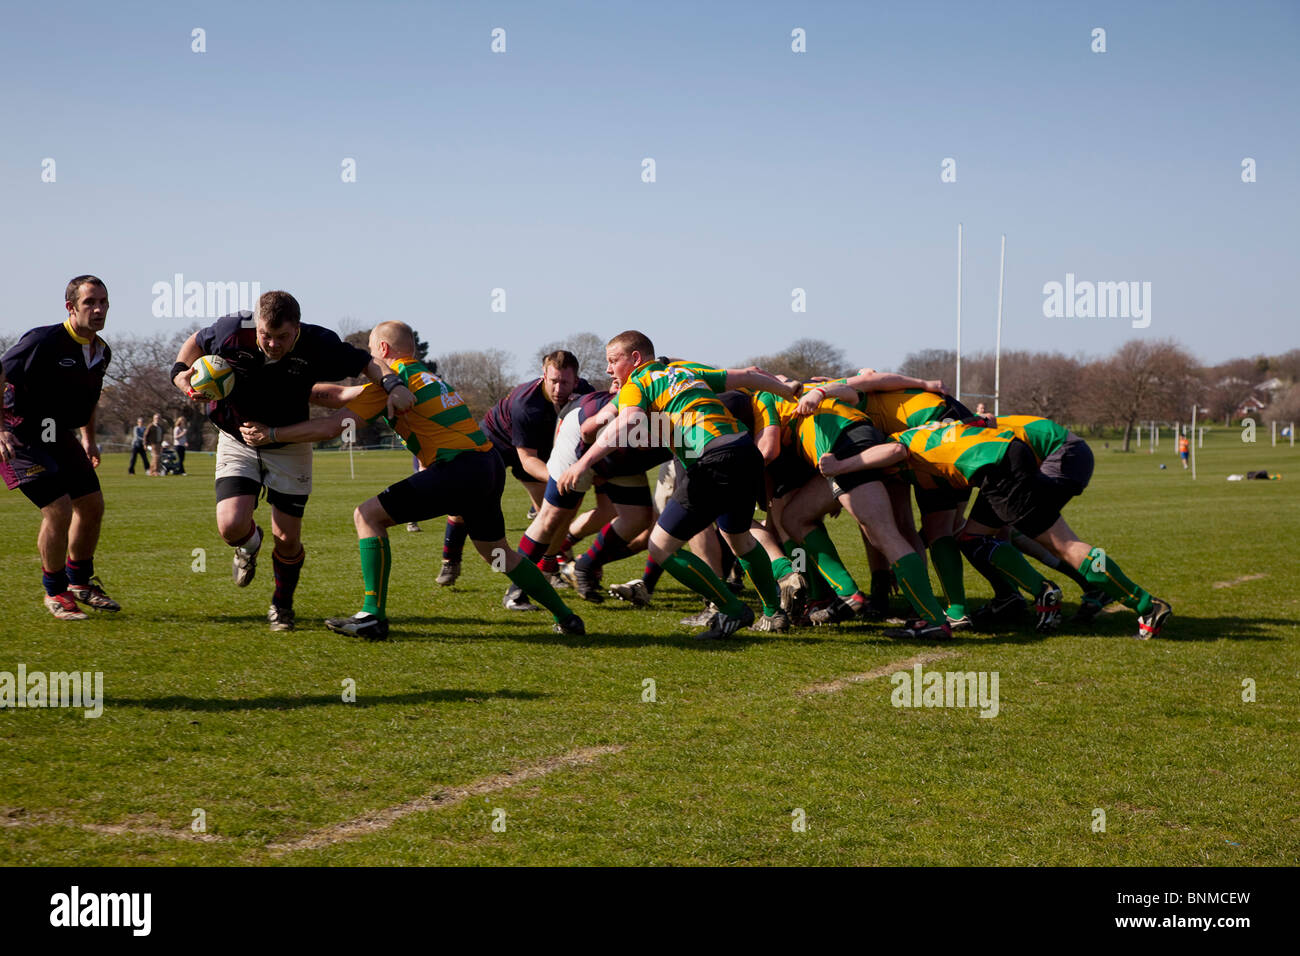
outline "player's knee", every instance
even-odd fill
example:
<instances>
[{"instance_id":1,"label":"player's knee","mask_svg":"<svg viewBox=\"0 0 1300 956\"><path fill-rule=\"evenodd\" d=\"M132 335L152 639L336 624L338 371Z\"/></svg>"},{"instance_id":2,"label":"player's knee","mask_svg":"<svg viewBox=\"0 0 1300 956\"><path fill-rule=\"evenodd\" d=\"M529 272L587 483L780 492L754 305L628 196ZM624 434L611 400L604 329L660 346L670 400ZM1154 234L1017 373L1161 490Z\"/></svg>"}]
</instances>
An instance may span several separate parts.
<instances>
[{"instance_id":1,"label":"player's knee","mask_svg":"<svg viewBox=\"0 0 1300 956\"><path fill-rule=\"evenodd\" d=\"M976 534L963 530L956 538L959 549L971 562L988 562L991 558L993 553L1001 543L995 536Z\"/></svg>"},{"instance_id":2,"label":"player's knee","mask_svg":"<svg viewBox=\"0 0 1300 956\"><path fill-rule=\"evenodd\" d=\"M73 508L71 500L66 494L50 502L41 508L43 518L51 523L65 527L70 523L73 512Z\"/></svg>"},{"instance_id":3,"label":"player's knee","mask_svg":"<svg viewBox=\"0 0 1300 956\"><path fill-rule=\"evenodd\" d=\"M104 515L104 500L102 492L97 491L74 500L71 505L81 521L98 521Z\"/></svg>"},{"instance_id":4,"label":"player's knee","mask_svg":"<svg viewBox=\"0 0 1300 956\"><path fill-rule=\"evenodd\" d=\"M371 498L359 505L354 511L354 521L358 528L367 527L388 527L396 524L380 503L378 498Z\"/></svg>"}]
</instances>

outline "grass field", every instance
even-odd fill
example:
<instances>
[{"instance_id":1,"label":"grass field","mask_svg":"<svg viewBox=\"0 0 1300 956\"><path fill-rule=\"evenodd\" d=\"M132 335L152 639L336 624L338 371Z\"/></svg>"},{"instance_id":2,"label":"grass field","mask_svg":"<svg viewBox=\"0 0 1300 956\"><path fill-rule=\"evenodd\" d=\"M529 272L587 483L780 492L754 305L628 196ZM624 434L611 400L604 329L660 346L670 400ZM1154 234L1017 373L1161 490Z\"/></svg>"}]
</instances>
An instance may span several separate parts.
<instances>
[{"instance_id":1,"label":"grass field","mask_svg":"<svg viewBox=\"0 0 1300 956\"><path fill-rule=\"evenodd\" d=\"M417 535L393 529L392 642L373 645L327 632L320 620L359 608L361 584L350 509L410 468L405 453L358 454L354 481L345 456L320 452L304 536L308 550L294 634L268 633L269 561L246 591L232 586L229 553L214 531L211 456L191 455L191 478L127 477L125 455L108 456L101 470L109 509L96 568L125 611L79 623L56 622L41 607L35 510L15 492L0 497L0 578L8 620L0 638L0 671L103 671L104 714L87 720L79 708L0 712L0 865L425 864L871 864L1294 865L1300 855L1300 812L1295 799L1300 701L1300 449L1242 444L1235 430L1208 434L1195 484L1173 458L1167 433L1159 455L1114 453L1095 443L1099 467L1091 489L1066 512L1074 528L1176 609L1163 639L1139 643L1131 611L1102 615L1093 633L1012 631L959 637L940 648L885 639L874 626L845 625L701 646L676 622L699 604L667 577L651 610L570 601L587 622L587 638L552 635L549 615L505 612L499 601L507 581L468 554L458 586L433 594L443 521ZM894 708L889 675L923 653L953 653L925 669L998 672L1001 710L990 720L967 708ZM853 572L868 578L855 530L844 517L829 524ZM525 526L526 496L512 480L504 504L512 541ZM1283 472L1282 481L1227 483L1226 474L1260 468ZM607 582L638 576L639 559L607 568ZM206 549L206 573L194 572L194 548ZM989 589L968 571L976 605ZM831 692L803 693L810 686L843 679ZM1254 680L1257 700L1243 702L1243 680ZM344 680L355 681L355 702L343 701ZM1068 618L1079 593L1065 582ZM205 833L190 827L202 809Z\"/></svg>"}]
</instances>

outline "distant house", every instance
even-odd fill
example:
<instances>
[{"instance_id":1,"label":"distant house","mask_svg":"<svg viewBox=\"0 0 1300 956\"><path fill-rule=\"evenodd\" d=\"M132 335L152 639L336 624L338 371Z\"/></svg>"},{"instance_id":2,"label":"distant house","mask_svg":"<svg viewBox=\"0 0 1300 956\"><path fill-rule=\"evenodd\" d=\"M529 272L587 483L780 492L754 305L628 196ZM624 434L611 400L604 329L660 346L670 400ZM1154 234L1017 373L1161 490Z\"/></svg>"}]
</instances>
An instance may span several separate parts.
<instances>
[{"instance_id":1,"label":"distant house","mask_svg":"<svg viewBox=\"0 0 1300 956\"><path fill-rule=\"evenodd\" d=\"M1284 381L1277 377L1274 377L1254 387L1255 392L1266 392L1271 395L1281 389L1288 387Z\"/></svg>"},{"instance_id":2,"label":"distant house","mask_svg":"<svg viewBox=\"0 0 1300 956\"><path fill-rule=\"evenodd\" d=\"M1268 406L1257 396L1252 394L1239 404L1233 416L1235 418L1241 418L1254 415Z\"/></svg>"}]
</instances>

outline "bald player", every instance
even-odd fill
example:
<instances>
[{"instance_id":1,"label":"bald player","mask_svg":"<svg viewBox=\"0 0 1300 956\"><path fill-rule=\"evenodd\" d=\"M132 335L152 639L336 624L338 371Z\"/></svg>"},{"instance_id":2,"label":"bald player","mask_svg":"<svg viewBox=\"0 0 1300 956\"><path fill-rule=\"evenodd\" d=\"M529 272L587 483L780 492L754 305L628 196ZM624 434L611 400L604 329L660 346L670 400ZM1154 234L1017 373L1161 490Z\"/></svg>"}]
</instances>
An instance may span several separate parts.
<instances>
[{"instance_id":1,"label":"bald player","mask_svg":"<svg viewBox=\"0 0 1300 956\"><path fill-rule=\"evenodd\" d=\"M454 389L414 358L415 344L411 328L402 322L384 322L373 328L369 341L370 355L413 393L416 405L409 411L394 415L388 411L388 397L373 383L362 386L318 386L312 395L315 402L341 408L331 416L277 428L249 422L241 429L244 441L255 446L270 442L312 442L339 436L349 422L358 423L383 417L424 467L361 504L354 510L365 588L362 610L350 617L328 619L325 626L336 632L378 641L388 637L387 592L391 560L387 528L454 512L462 517L470 541L489 564L503 560L505 574L526 593L553 613L556 633L585 634L584 622L566 606L536 567L507 545L500 501L504 489L505 467L499 455L476 424L473 415Z\"/></svg>"}]
</instances>

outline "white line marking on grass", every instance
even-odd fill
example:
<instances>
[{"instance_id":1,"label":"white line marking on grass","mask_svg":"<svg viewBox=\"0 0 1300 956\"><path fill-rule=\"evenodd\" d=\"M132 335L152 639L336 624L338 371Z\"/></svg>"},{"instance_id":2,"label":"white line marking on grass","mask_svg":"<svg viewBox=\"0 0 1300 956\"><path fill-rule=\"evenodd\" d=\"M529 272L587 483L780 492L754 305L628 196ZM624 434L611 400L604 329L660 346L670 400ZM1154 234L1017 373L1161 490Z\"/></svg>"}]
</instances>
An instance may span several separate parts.
<instances>
[{"instance_id":1,"label":"white line marking on grass","mask_svg":"<svg viewBox=\"0 0 1300 956\"><path fill-rule=\"evenodd\" d=\"M868 671L805 687L795 693L802 696L833 693L844 689L850 685L876 679L903 670L909 669L918 664L925 664L933 661L955 656L960 652L954 650L946 651L936 650L923 652L906 659L883 665Z\"/></svg>"},{"instance_id":2,"label":"white line marking on grass","mask_svg":"<svg viewBox=\"0 0 1300 956\"><path fill-rule=\"evenodd\" d=\"M1219 589L1231 587L1241 583L1267 578L1269 576L1265 573L1260 573L1243 576L1231 581L1215 582L1212 588Z\"/></svg>"},{"instance_id":3,"label":"white line marking on grass","mask_svg":"<svg viewBox=\"0 0 1300 956\"><path fill-rule=\"evenodd\" d=\"M605 745L579 749L491 776L465 786L446 788L416 799L310 832L294 840L268 845L266 849L276 855L302 850L316 849L385 829L400 819L414 813L452 807L472 797L493 793L562 769L589 765L599 757L623 751L624 745Z\"/></svg>"},{"instance_id":4,"label":"white line marking on grass","mask_svg":"<svg viewBox=\"0 0 1300 956\"><path fill-rule=\"evenodd\" d=\"M75 828L90 832L113 836L129 835L150 836L161 836L169 838L197 842L230 842L230 837L193 831L187 827L177 828L129 821L112 824L100 824L77 821L51 813L28 813L21 809L5 808L0 810L0 828L33 828L43 826L59 826Z\"/></svg>"}]
</instances>

